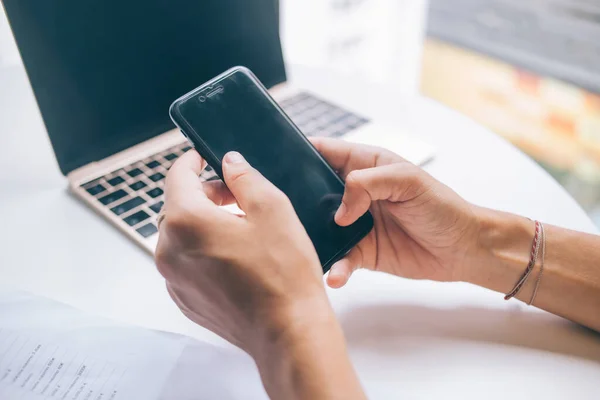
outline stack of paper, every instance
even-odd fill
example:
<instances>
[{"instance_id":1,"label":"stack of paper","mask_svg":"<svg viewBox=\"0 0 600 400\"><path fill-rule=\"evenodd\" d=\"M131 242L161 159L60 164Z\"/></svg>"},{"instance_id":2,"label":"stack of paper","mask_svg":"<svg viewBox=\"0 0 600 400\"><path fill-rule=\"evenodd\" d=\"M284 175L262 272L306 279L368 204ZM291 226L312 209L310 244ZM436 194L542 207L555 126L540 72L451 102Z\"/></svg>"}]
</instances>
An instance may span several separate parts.
<instances>
[{"instance_id":1,"label":"stack of paper","mask_svg":"<svg viewBox=\"0 0 600 400\"><path fill-rule=\"evenodd\" d=\"M182 336L123 325L88 315L65 305L13 290L3 289L0 293L0 399L12 400L57 399L87 400L218 399L267 399L252 359L243 353L219 348Z\"/></svg>"}]
</instances>

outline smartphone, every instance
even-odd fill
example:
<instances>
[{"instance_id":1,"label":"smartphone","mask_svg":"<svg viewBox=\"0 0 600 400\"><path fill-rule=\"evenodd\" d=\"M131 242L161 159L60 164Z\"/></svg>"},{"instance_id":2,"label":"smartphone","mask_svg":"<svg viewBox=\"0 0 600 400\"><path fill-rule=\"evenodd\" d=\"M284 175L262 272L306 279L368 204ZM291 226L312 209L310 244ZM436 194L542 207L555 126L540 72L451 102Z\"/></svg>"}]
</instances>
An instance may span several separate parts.
<instances>
[{"instance_id":1,"label":"smartphone","mask_svg":"<svg viewBox=\"0 0 600 400\"><path fill-rule=\"evenodd\" d=\"M373 229L373 218L368 212L350 227L340 227L335 223L334 216L341 202L345 186L342 180L285 113L251 71L244 67L234 67L175 101L170 108L170 117L200 154L222 179L222 159L227 152L236 151L242 154L251 165L288 196L300 220L313 243L325 273Z\"/></svg>"}]
</instances>

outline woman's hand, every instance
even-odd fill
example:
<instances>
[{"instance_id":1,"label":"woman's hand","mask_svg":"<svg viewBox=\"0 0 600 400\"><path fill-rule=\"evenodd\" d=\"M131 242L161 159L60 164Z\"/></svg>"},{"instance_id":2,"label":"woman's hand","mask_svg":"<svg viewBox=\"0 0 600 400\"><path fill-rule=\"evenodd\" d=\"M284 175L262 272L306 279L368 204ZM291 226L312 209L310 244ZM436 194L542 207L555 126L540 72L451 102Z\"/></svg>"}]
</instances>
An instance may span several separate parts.
<instances>
[{"instance_id":1,"label":"woman's hand","mask_svg":"<svg viewBox=\"0 0 600 400\"><path fill-rule=\"evenodd\" d=\"M343 227L353 223L369 209L375 220L375 229L342 260L333 265L328 277L328 284L336 288L345 285L353 271L360 267L414 279L427 279L441 281L454 281L462 279L465 266L470 262L477 243L479 226L474 208L450 189L434 179L421 169L393 153L380 148L349 143L341 140L321 138L311 138L312 143L346 182L346 190L341 205L334 220Z\"/></svg>"},{"instance_id":2,"label":"woman's hand","mask_svg":"<svg viewBox=\"0 0 600 400\"><path fill-rule=\"evenodd\" d=\"M194 150L181 157L172 167L167 177L165 215L160 227L160 236L156 254L157 267L166 280L172 298L187 317L243 349L255 359L270 398L329 398L362 399L364 395L347 356L344 337L326 296L319 259L309 238L287 197L246 162L239 153L228 153L223 161L223 172L227 187L221 182L202 183L198 177L206 164ZM238 202L246 216L236 216L217 206Z\"/></svg>"}]
</instances>

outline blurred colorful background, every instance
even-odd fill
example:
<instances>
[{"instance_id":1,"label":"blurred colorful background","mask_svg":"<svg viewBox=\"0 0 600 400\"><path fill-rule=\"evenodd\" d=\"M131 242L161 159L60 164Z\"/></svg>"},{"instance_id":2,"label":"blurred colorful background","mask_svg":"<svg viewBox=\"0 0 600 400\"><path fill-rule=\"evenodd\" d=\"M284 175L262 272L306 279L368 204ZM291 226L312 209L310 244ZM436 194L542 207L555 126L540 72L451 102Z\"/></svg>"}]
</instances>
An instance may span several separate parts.
<instances>
[{"instance_id":1,"label":"blurred colorful background","mask_svg":"<svg viewBox=\"0 0 600 400\"><path fill-rule=\"evenodd\" d=\"M532 157L551 173L576 199L600 227L600 2L596 0L536 0L532 1L498 0L431 0L429 5L427 29L422 62L421 92L425 95L431 97L461 112L506 138Z\"/></svg>"}]
</instances>

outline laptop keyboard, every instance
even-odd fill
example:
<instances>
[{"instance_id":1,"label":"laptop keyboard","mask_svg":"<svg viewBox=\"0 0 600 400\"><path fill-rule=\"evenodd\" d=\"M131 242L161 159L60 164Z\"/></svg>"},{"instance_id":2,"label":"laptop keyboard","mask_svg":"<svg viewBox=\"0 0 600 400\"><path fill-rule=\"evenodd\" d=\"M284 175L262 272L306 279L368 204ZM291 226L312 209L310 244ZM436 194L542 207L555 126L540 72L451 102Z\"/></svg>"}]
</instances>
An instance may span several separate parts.
<instances>
[{"instance_id":1,"label":"laptop keyboard","mask_svg":"<svg viewBox=\"0 0 600 400\"><path fill-rule=\"evenodd\" d=\"M279 103L291 119L306 136L340 137L353 130L369 122L369 120L331 104L307 93L300 93L296 95L284 100Z\"/></svg>"},{"instance_id":2,"label":"laptop keyboard","mask_svg":"<svg viewBox=\"0 0 600 400\"><path fill-rule=\"evenodd\" d=\"M105 206L114 214L119 217L142 237L147 238L157 233L156 218L164 203L164 194L163 187L167 171L175 160L182 154L192 148L186 142L144 159L136 162L93 181L82 185L89 195L93 197L100 203ZM206 179L215 178L216 174L210 167L202 173L202 178Z\"/></svg>"},{"instance_id":3,"label":"laptop keyboard","mask_svg":"<svg viewBox=\"0 0 600 400\"><path fill-rule=\"evenodd\" d=\"M164 204L164 184L167 171L180 155L191 149L190 145L186 142L138 161L82 185L88 194L122 220L142 238L149 238L158 232L156 223L157 215ZM367 119L333 105L307 93L300 93L278 103L306 136L339 137L369 122ZM203 180L219 179L213 169L208 167L199 177Z\"/></svg>"}]
</instances>

